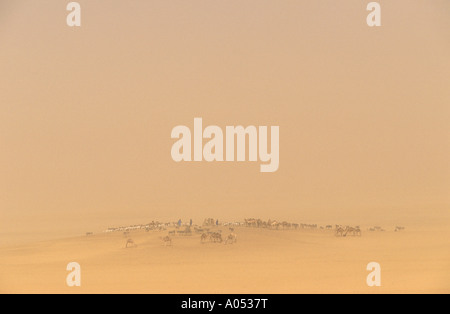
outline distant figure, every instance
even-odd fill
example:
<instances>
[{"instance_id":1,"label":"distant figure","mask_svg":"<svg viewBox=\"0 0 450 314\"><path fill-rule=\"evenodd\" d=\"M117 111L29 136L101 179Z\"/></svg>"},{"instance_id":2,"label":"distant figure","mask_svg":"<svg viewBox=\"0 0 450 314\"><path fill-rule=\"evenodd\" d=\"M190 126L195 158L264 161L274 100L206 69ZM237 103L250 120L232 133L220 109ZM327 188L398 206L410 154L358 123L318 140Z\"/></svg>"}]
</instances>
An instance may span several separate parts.
<instances>
[{"instance_id":1,"label":"distant figure","mask_svg":"<svg viewBox=\"0 0 450 314\"><path fill-rule=\"evenodd\" d=\"M219 220L217 218L216 222L216 226L220 225L219 224Z\"/></svg>"},{"instance_id":2,"label":"distant figure","mask_svg":"<svg viewBox=\"0 0 450 314\"><path fill-rule=\"evenodd\" d=\"M210 234L210 238L212 242L216 243L217 242L222 243L223 241L221 234L217 232L212 232L214 233Z\"/></svg>"},{"instance_id":3,"label":"distant figure","mask_svg":"<svg viewBox=\"0 0 450 314\"><path fill-rule=\"evenodd\" d=\"M164 246L171 246L172 244L172 240L169 236L165 236L167 237L162 238L162 240L164 244Z\"/></svg>"},{"instance_id":4,"label":"distant figure","mask_svg":"<svg viewBox=\"0 0 450 314\"><path fill-rule=\"evenodd\" d=\"M126 244L126 248L132 247L136 247L137 246L133 240L132 239L128 239Z\"/></svg>"},{"instance_id":5,"label":"distant figure","mask_svg":"<svg viewBox=\"0 0 450 314\"><path fill-rule=\"evenodd\" d=\"M225 244L232 244L237 242L237 235L233 233L232 233L228 235L225 241Z\"/></svg>"},{"instance_id":6,"label":"distant figure","mask_svg":"<svg viewBox=\"0 0 450 314\"><path fill-rule=\"evenodd\" d=\"M179 218L178 224L179 228L181 226L182 222L181 218L180 220Z\"/></svg>"},{"instance_id":7,"label":"distant figure","mask_svg":"<svg viewBox=\"0 0 450 314\"><path fill-rule=\"evenodd\" d=\"M191 218L190 221L190 226L192 226L193 222Z\"/></svg>"},{"instance_id":8,"label":"distant figure","mask_svg":"<svg viewBox=\"0 0 450 314\"><path fill-rule=\"evenodd\" d=\"M209 234L205 233L204 232L201 236L201 243L205 243L206 241L211 240L211 238Z\"/></svg>"}]
</instances>

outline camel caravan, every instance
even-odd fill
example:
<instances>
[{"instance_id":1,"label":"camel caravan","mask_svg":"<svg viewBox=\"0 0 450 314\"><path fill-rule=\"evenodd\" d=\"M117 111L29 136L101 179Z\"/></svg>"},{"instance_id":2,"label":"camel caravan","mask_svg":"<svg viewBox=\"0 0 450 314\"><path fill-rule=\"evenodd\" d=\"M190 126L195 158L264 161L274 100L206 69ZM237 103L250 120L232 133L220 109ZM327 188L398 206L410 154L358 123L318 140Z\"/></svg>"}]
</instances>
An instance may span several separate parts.
<instances>
[{"instance_id":1,"label":"camel caravan","mask_svg":"<svg viewBox=\"0 0 450 314\"><path fill-rule=\"evenodd\" d=\"M206 232L208 233L203 233L201 236L201 243L205 243L209 242L216 243L222 243L223 241L222 237L221 232Z\"/></svg>"},{"instance_id":2,"label":"camel caravan","mask_svg":"<svg viewBox=\"0 0 450 314\"><path fill-rule=\"evenodd\" d=\"M318 226L317 224L295 223L285 221L279 222L275 220L268 219L270 220L266 221L261 219L249 218L244 220L244 227L260 228L264 228L274 230L300 230L298 229L314 230L318 229L325 230L332 230L332 225L322 226Z\"/></svg>"},{"instance_id":3,"label":"camel caravan","mask_svg":"<svg viewBox=\"0 0 450 314\"><path fill-rule=\"evenodd\" d=\"M225 245L230 244L235 244L237 241L237 235L233 232L229 234L229 235L225 237L225 240L223 240L221 231L217 231L219 232L211 232L203 233L201 236L201 242L202 244L209 243L224 243Z\"/></svg>"},{"instance_id":4,"label":"camel caravan","mask_svg":"<svg viewBox=\"0 0 450 314\"><path fill-rule=\"evenodd\" d=\"M295 230L300 228L300 225L295 223L290 223L285 221L281 222L278 222L274 220L269 219L268 221L265 221L261 219L250 218L244 220L244 226L248 227L259 228L264 228L278 230L286 230L293 229Z\"/></svg>"},{"instance_id":5,"label":"camel caravan","mask_svg":"<svg viewBox=\"0 0 450 314\"><path fill-rule=\"evenodd\" d=\"M324 232L329 231L334 231L334 235L337 237L358 236L360 237L362 233L360 226L354 226L356 227L349 226L335 225L333 228L333 225L324 225L320 226L316 224L296 223L292 223L284 221L280 222L270 219L267 221L261 219L249 218L244 220L243 226L251 228L264 228L272 230L319 230ZM367 231L374 232L383 232L386 230L379 226L375 226L367 229ZM405 230L405 227L400 226L396 226L394 230L396 232L400 232Z\"/></svg>"},{"instance_id":6,"label":"camel caravan","mask_svg":"<svg viewBox=\"0 0 450 314\"><path fill-rule=\"evenodd\" d=\"M170 227L172 223L163 223L157 222L151 221L153 222L144 225L140 224L138 225L124 226L111 228L111 227L104 231L106 233L111 233L118 232L129 233L130 231L145 230L147 233L151 230L156 230L160 231L165 230Z\"/></svg>"},{"instance_id":7,"label":"camel caravan","mask_svg":"<svg viewBox=\"0 0 450 314\"><path fill-rule=\"evenodd\" d=\"M361 230L359 226L353 227L349 226L343 227L339 225L337 225L335 231L335 236L339 237L354 236L361 236Z\"/></svg>"},{"instance_id":8,"label":"camel caravan","mask_svg":"<svg viewBox=\"0 0 450 314\"><path fill-rule=\"evenodd\" d=\"M295 223L285 221L279 222L278 221L269 219L267 222L261 219L250 218L244 220L244 226L248 227L259 228L265 228L275 230L295 230L302 229L315 230L320 228L317 224ZM332 229L332 225L328 225L325 227L321 226L320 229Z\"/></svg>"},{"instance_id":9,"label":"camel caravan","mask_svg":"<svg viewBox=\"0 0 450 314\"><path fill-rule=\"evenodd\" d=\"M237 241L237 236L234 232L235 228L244 224L237 222L230 223L228 222L219 224L219 220L211 218L206 218L201 226L193 224L192 220L186 223L182 223L181 219L176 222L168 223L153 222L143 225L135 225L123 227L109 228L104 232L107 233L122 232L123 237L127 239L126 241L125 248L132 248L137 246L131 237L131 233L144 230L148 232L152 230L159 231L167 231L167 235L159 237L163 246L173 246L173 237L188 237L196 234L200 235L200 242L204 244L207 243L212 243L235 244ZM221 228L228 227L231 233L224 237L223 238Z\"/></svg>"},{"instance_id":10,"label":"camel caravan","mask_svg":"<svg viewBox=\"0 0 450 314\"><path fill-rule=\"evenodd\" d=\"M263 228L271 230L300 230L328 232L338 237L361 237L362 234L360 226L326 225L322 225L307 223L294 223L285 221L267 220L252 218L248 218L243 221L225 222L221 222L217 219L211 218L206 218L201 225L194 224L192 219L183 223L180 219L175 222L161 223L163 222L153 221L147 224L142 224L112 228L108 228L104 233L112 233L121 232L126 241L125 248L131 248L137 246L131 237L131 233L142 231L148 232L152 231L157 232L166 231L167 235L159 237L163 246L172 246L174 237L194 237L199 236L201 244L213 243L229 245L237 243L237 238L236 229L243 227L250 228ZM367 231L374 232L382 232L386 230L379 226L367 228ZM394 232L401 232L405 230L405 227L399 226L395 226ZM93 232L87 232L86 236L90 237L93 236ZM227 236L221 233L227 231Z\"/></svg>"}]
</instances>

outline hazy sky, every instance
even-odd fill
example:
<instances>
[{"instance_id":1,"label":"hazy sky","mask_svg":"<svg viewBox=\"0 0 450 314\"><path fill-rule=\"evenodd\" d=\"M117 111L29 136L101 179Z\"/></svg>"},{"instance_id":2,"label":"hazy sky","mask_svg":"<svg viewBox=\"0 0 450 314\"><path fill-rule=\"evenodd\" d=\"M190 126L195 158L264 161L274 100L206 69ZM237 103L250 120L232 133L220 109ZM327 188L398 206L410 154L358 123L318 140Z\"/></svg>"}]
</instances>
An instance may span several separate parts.
<instances>
[{"instance_id":1,"label":"hazy sky","mask_svg":"<svg viewBox=\"0 0 450 314\"><path fill-rule=\"evenodd\" d=\"M222 218L269 217L299 221L329 220L374 221L448 217L450 206L450 3L446 0L417 1L413 0L382 1L382 27L370 28L366 23L368 0L263 1L259 0L147 1L79 1L82 9L82 27L73 29L66 25L66 1L0 1L0 225L4 231L77 229L81 226L106 226L114 221L146 222L152 219ZM258 163L175 163L171 157L171 129L177 125L193 126L193 117L203 117L203 125L280 125L280 169L274 173L260 173Z\"/></svg>"}]
</instances>

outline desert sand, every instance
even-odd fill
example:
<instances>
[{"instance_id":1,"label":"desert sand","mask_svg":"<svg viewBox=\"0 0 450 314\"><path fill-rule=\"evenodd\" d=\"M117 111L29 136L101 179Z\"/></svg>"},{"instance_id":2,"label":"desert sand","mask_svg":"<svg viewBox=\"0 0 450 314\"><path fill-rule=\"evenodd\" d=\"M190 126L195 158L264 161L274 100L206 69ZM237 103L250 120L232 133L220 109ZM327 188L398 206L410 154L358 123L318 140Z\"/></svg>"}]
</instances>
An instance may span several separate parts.
<instances>
[{"instance_id":1,"label":"desert sand","mask_svg":"<svg viewBox=\"0 0 450 314\"><path fill-rule=\"evenodd\" d=\"M367 0L333 1L122 1L80 1L82 27L67 26L67 1L54 0L40 1L0 0L0 293L419 293L450 293L450 32L450 1L382 1L382 27L367 26ZM262 161L238 161L236 144L236 161L175 162L171 153L176 139L170 135L175 126L185 126L194 133L195 118L202 117L203 126L218 126L226 137L226 126L279 126L279 167L272 173L260 173ZM200 243L200 234L173 237L172 246L165 246L161 240L169 231L131 231L129 235L138 247L126 249L123 232L103 233L106 228L152 221L194 220L199 225L206 216L218 217L222 221L240 221L249 216L308 223L361 225L362 236L336 237L332 230L274 230L244 227L236 228L237 244ZM71 261L81 264L81 287L66 286L67 266ZM371 261L381 264L381 287L367 287L367 266ZM386 232L368 232L367 228L380 225ZM403 232L393 232L396 224L407 227Z\"/></svg>"},{"instance_id":2,"label":"desert sand","mask_svg":"<svg viewBox=\"0 0 450 314\"><path fill-rule=\"evenodd\" d=\"M188 236L172 236L172 246L164 246L161 237L168 235L168 230L132 231L127 237L121 232L105 233L4 247L0 248L0 293L7 293L323 293L450 293L450 236L447 228L414 227L396 233L391 226L383 232L369 232L366 226L362 226L362 237L336 237L333 230L273 230L241 226L235 229L238 239L236 244L212 243L201 244L199 233ZM81 264L82 287L70 287L66 286L67 265L70 261ZM381 287L367 287L366 278L369 273L366 269L367 264L374 261L381 265ZM128 238L132 238L137 246L132 248L124 248ZM219 226L213 230L221 229L224 236L230 232L227 227Z\"/></svg>"}]
</instances>

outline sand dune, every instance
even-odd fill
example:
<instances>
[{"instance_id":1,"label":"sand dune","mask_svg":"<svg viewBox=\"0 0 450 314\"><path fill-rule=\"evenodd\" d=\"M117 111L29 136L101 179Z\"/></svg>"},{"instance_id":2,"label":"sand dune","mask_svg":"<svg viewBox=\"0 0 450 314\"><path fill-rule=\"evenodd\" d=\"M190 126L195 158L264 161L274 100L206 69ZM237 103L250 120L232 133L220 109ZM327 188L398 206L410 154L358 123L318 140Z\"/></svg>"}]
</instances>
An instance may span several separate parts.
<instances>
[{"instance_id":1,"label":"sand dune","mask_svg":"<svg viewBox=\"0 0 450 314\"><path fill-rule=\"evenodd\" d=\"M121 233L104 234L41 242L34 244L0 248L0 292L5 293L329 293L450 293L450 256L448 231L424 228L397 232L390 230L383 232L363 232L362 237L335 238L333 231L317 230L274 230L240 227L235 230L238 235L238 243L230 245L211 243L201 244L199 235L173 237L173 245L165 247L160 237L167 235L167 231L134 231L129 234L136 244L136 248L125 249L126 237ZM373 260L381 264L382 287L367 287L366 282L366 265ZM70 288L66 286L67 264L76 261L82 266L82 286ZM227 228L222 227L223 233L227 233Z\"/></svg>"}]
</instances>

